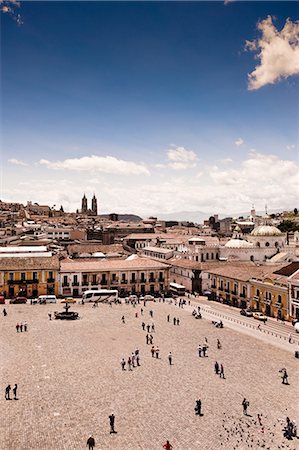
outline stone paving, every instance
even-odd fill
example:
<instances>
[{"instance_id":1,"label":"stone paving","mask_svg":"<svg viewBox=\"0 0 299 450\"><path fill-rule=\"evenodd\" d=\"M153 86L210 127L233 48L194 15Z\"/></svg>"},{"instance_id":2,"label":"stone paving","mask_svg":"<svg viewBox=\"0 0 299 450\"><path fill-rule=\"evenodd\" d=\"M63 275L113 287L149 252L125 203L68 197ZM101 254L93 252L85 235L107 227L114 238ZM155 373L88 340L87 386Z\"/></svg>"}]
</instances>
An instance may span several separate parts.
<instances>
[{"instance_id":1,"label":"stone paving","mask_svg":"<svg viewBox=\"0 0 299 450\"><path fill-rule=\"evenodd\" d=\"M95 437L97 450L159 450L168 438L175 450L261 449L297 449L299 440L288 441L281 435L286 416L298 421L298 360L288 352L228 328L217 329L207 320L195 320L188 311L164 303L148 303L144 310L144 316L140 315L141 304L134 308L130 305L99 305L98 309L88 305L75 305L71 308L80 312L81 320L68 322L48 319L48 312L61 309L61 305L6 305L7 317L0 316L0 363L1 367L0 450L77 450L86 448L86 440L91 432ZM152 358L141 325L142 319L147 324L155 323L154 342L160 349L160 359ZM121 370L120 361L123 356L127 359L137 346L140 350L141 365L130 372ZM18 401L5 401L4 396L5 385L18 383ZM197 351L198 344L203 344L206 336L208 340L208 357L199 359ZM15 323L26 319L29 328L27 333L16 333ZM224 366L225 380L214 374L214 364L216 360ZM290 385L282 385L278 370L287 367ZM110 435L108 417L114 411L117 434ZM241 402L245 396L250 402L249 411L250 417L243 416ZM194 408L196 399L202 399L202 417L195 416ZM167 356L170 350L173 355L173 366L169 365ZM180 326L173 326L173 316L180 318ZM217 337L221 341L222 349L218 350L216 344ZM257 421L257 413L261 414L262 426ZM154 311L153 321L149 316L150 308ZM167 313L172 317L169 324L166 319ZM125 325L120 319L125 316Z\"/></svg>"}]
</instances>

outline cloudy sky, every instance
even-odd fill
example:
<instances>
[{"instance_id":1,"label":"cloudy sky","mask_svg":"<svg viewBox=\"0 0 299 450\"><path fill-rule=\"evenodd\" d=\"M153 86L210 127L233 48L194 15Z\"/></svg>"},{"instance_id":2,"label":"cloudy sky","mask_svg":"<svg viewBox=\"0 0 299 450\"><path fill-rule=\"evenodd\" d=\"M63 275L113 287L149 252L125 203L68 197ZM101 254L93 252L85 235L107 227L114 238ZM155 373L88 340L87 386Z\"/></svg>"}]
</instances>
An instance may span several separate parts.
<instances>
[{"instance_id":1,"label":"cloudy sky","mask_svg":"<svg viewBox=\"0 0 299 450\"><path fill-rule=\"evenodd\" d=\"M252 204L260 211L266 203L270 209L298 207L298 117L299 31L297 2L117 2L22 2L18 5L0 0L2 9L1 26L1 85L2 107L1 200L24 202L28 200L42 204L63 206L68 212L79 208L83 192L90 199L95 192L102 212L135 213L142 216L179 211L200 211L225 214L249 210Z\"/></svg>"}]
</instances>

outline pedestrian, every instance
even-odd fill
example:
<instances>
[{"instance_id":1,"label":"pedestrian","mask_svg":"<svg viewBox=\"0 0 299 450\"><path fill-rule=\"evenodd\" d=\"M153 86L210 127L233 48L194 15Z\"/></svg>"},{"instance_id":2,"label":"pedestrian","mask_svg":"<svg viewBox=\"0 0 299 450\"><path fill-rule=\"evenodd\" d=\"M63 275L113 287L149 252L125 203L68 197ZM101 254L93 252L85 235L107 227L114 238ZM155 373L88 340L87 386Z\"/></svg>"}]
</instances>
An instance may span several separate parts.
<instances>
[{"instance_id":1,"label":"pedestrian","mask_svg":"<svg viewBox=\"0 0 299 450\"><path fill-rule=\"evenodd\" d=\"M201 357L202 355L202 348L199 344L198 349L198 356Z\"/></svg>"},{"instance_id":2,"label":"pedestrian","mask_svg":"<svg viewBox=\"0 0 299 450\"><path fill-rule=\"evenodd\" d=\"M155 332L155 329L154 322L151 327L151 332Z\"/></svg>"},{"instance_id":3,"label":"pedestrian","mask_svg":"<svg viewBox=\"0 0 299 450\"><path fill-rule=\"evenodd\" d=\"M206 357L206 355L207 357L206 352L208 348L205 344L202 348L203 356Z\"/></svg>"},{"instance_id":4,"label":"pedestrian","mask_svg":"<svg viewBox=\"0 0 299 450\"><path fill-rule=\"evenodd\" d=\"M126 370L125 367L126 363L124 358L122 358L121 361L121 366L123 371Z\"/></svg>"},{"instance_id":5,"label":"pedestrian","mask_svg":"<svg viewBox=\"0 0 299 450\"><path fill-rule=\"evenodd\" d=\"M153 310L150 310L150 317L153 318Z\"/></svg>"},{"instance_id":6,"label":"pedestrian","mask_svg":"<svg viewBox=\"0 0 299 450\"><path fill-rule=\"evenodd\" d=\"M126 317L122 316L122 323L125 324L125 318Z\"/></svg>"},{"instance_id":7,"label":"pedestrian","mask_svg":"<svg viewBox=\"0 0 299 450\"><path fill-rule=\"evenodd\" d=\"M293 437L297 438L297 423L294 419L292 422L293 434L292 433Z\"/></svg>"},{"instance_id":8,"label":"pedestrian","mask_svg":"<svg viewBox=\"0 0 299 450\"><path fill-rule=\"evenodd\" d=\"M205 338L205 343L209 344L208 343L208 340L206 336Z\"/></svg>"},{"instance_id":9,"label":"pedestrian","mask_svg":"<svg viewBox=\"0 0 299 450\"><path fill-rule=\"evenodd\" d=\"M201 309L199 305L198 307L198 313L200 313L200 309Z\"/></svg>"},{"instance_id":10,"label":"pedestrian","mask_svg":"<svg viewBox=\"0 0 299 450\"><path fill-rule=\"evenodd\" d=\"M148 323L147 327L147 331L149 334L150 330L150 325Z\"/></svg>"},{"instance_id":11,"label":"pedestrian","mask_svg":"<svg viewBox=\"0 0 299 450\"><path fill-rule=\"evenodd\" d=\"M221 378L225 379L224 372L224 368L222 363L220 366L220 378Z\"/></svg>"},{"instance_id":12,"label":"pedestrian","mask_svg":"<svg viewBox=\"0 0 299 450\"><path fill-rule=\"evenodd\" d=\"M154 357L155 353L155 347L153 346L152 345L151 350L152 357Z\"/></svg>"},{"instance_id":13,"label":"pedestrian","mask_svg":"<svg viewBox=\"0 0 299 450\"><path fill-rule=\"evenodd\" d=\"M173 323L175 326L176 324L176 318L174 316Z\"/></svg>"},{"instance_id":14,"label":"pedestrian","mask_svg":"<svg viewBox=\"0 0 299 450\"><path fill-rule=\"evenodd\" d=\"M173 449L173 447L168 440L167 440L165 444L163 446L164 449L169 450Z\"/></svg>"},{"instance_id":15,"label":"pedestrian","mask_svg":"<svg viewBox=\"0 0 299 450\"><path fill-rule=\"evenodd\" d=\"M5 308L4 307L3 312L4 317L8 316L7 315L7 312Z\"/></svg>"},{"instance_id":16,"label":"pedestrian","mask_svg":"<svg viewBox=\"0 0 299 450\"><path fill-rule=\"evenodd\" d=\"M135 368L135 355L132 351L131 359L133 368Z\"/></svg>"},{"instance_id":17,"label":"pedestrian","mask_svg":"<svg viewBox=\"0 0 299 450\"><path fill-rule=\"evenodd\" d=\"M170 315L168 313L167 318L167 322L170 322Z\"/></svg>"},{"instance_id":18,"label":"pedestrian","mask_svg":"<svg viewBox=\"0 0 299 450\"><path fill-rule=\"evenodd\" d=\"M16 331L19 332L19 323L17 323L16 326Z\"/></svg>"},{"instance_id":19,"label":"pedestrian","mask_svg":"<svg viewBox=\"0 0 299 450\"><path fill-rule=\"evenodd\" d=\"M288 342L291 343L292 343L292 337L291 333L289 333L288 338Z\"/></svg>"},{"instance_id":20,"label":"pedestrian","mask_svg":"<svg viewBox=\"0 0 299 450\"><path fill-rule=\"evenodd\" d=\"M141 315L143 315L143 308L141 308Z\"/></svg>"},{"instance_id":21,"label":"pedestrian","mask_svg":"<svg viewBox=\"0 0 299 450\"><path fill-rule=\"evenodd\" d=\"M90 435L87 441L87 445L89 450L93 450L95 446L95 440L92 435Z\"/></svg>"},{"instance_id":22,"label":"pedestrian","mask_svg":"<svg viewBox=\"0 0 299 450\"><path fill-rule=\"evenodd\" d=\"M158 360L159 356L159 349L157 346L155 350L156 357Z\"/></svg>"},{"instance_id":23,"label":"pedestrian","mask_svg":"<svg viewBox=\"0 0 299 450\"><path fill-rule=\"evenodd\" d=\"M178 317L176 322L178 322L175 324L179 325L180 323L180 319Z\"/></svg>"},{"instance_id":24,"label":"pedestrian","mask_svg":"<svg viewBox=\"0 0 299 450\"><path fill-rule=\"evenodd\" d=\"M145 323L143 321L142 324L141 323L143 331L145 331Z\"/></svg>"},{"instance_id":25,"label":"pedestrian","mask_svg":"<svg viewBox=\"0 0 299 450\"><path fill-rule=\"evenodd\" d=\"M150 343L152 346L153 342L153 337L150 333Z\"/></svg>"},{"instance_id":26,"label":"pedestrian","mask_svg":"<svg viewBox=\"0 0 299 450\"><path fill-rule=\"evenodd\" d=\"M221 349L221 344L219 339L217 339L217 349Z\"/></svg>"},{"instance_id":27,"label":"pedestrian","mask_svg":"<svg viewBox=\"0 0 299 450\"><path fill-rule=\"evenodd\" d=\"M218 376L219 370L219 365L217 361L216 361L214 365L215 374L217 374Z\"/></svg>"},{"instance_id":28,"label":"pedestrian","mask_svg":"<svg viewBox=\"0 0 299 450\"><path fill-rule=\"evenodd\" d=\"M288 381L288 375L286 369L282 369L282 384L289 384Z\"/></svg>"},{"instance_id":29,"label":"pedestrian","mask_svg":"<svg viewBox=\"0 0 299 450\"><path fill-rule=\"evenodd\" d=\"M149 336L147 333L146 338L146 343L148 346L149 342Z\"/></svg>"},{"instance_id":30,"label":"pedestrian","mask_svg":"<svg viewBox=\"0 0 299 450\"><path fill-rule=\"evenodd\" d=\"M20 328L20 332L24 331L23 330L23 324L21 321L19 328Z\"/></svg>"},{"instance_id":31,"label":"pedestrian","mask_svg":"<svg viewBox=\"0 0 299 450\"><path fill-rule=\"evenodd\" d=\"M136 356L136 360L137 366L140 366L140 359L139 352Z\"/></svg>"},{"instance_id":32,"label":"pedestrian","mask_svg":"<svg viewBox=\"0 0 299 450\"><path fill-rule=\"evenodd\" d=\"M135 318L138 318L138 312L135 313Z\"/></svg>"},{"instance_id":33,"label":"pedestrian","mask_svg":"<svg viewBox=\"0 0 299 450\"><path fill-rule=\"evenodd\" d=\"M139 350L137 347L135 350L135 356L139 355Z\"/></svg>"},{"instance_id":34,"label":"pedestrian","mask_svg":"<svg viewBox=\"0 0 299 450\"><path fill-rule=\"evenodd\" d=\"M202 415L201 410L201 400L197 400L196 403L194 410L195 410L195 415L199 415L200 416Z\"/></svg>"},{"instance_id":35,"label":"pedestrian","mask_svg":"<svg viewBox=\"0 0 299 450\"><path fill-rule=\"evenodd\" d=\"M18 387L16 383L13 389L14 400L17 400L17 389Z\"/></svg>"},{"instance_id":36,"label":"pedestrian","mask_svg":"<svg viewBox=\"0 0 299 450\"><path fill-rule=\"evenodd\" d=\"M130 356L128 359L128 361L127 364L128 362L129 371L132 371L132 361Z\"/></svg>"},{"instance_id":37,"label":"pedestrian","mask_svg":"<svg viewBox=\"0 0 299 450\"><path fill-rule=\"evenodd\" d=\"M48 313L49 320L52 320L52 314L50 313Z\"/></svg>"},{"instance_id":38,"label":"pedestrian","mask_svg":"<svg viewBox=\"0 0 299 450\"><path fill-rule=\"evenodd\" d=\"M260 323L257 327L257 329L261 331L261 326Z\"/></svg>"},{"instance_id":39,"label":"pedestrian","mask_svg":"<svg viewBox=\"0 0 299 450\"><path fill-rule=\"evenodd\" d=\"M114 433L118 433L115 430L115 417L113 413L109 416L110 428L110 434Z\"/></svg>"},{"instance_id":40,"label":"pedestrian","mask_svg":"<svg viewBox=\"0 0 299 450\"><path fill-rule=\"evenodd\" d=\"M242 402L243 412L243 414L247 416L247 409L249 405L249 401L244 398Z\"/></svg>"},{"instance_id":41,"label":"pedestrian","mask_svg":"<svg viewBox=\"0 0 299 450\"><path fill-rule=\"evenodd\" d=\"M5 389L5 399L7 400L11 400L10 395L11 386L9 384Z\"/></svg>"},{"instance_id":42,"label":"pedestrian","mask_svg":"<svg viewBox=\"0 0 299 450\"><path fill-rule=\"evenodd\" d=\"M168 356L169 364L172 365L172 354L170 351Z\"/></svg>"},{"instance_id":43,"label":"pedestrian","mask_svg":"<svg viewBox=\"0 0 299 450\"><path fill-rule=\"evenodd\" d=\"M24 325L24 332L27 332L27 323L25 320Z\"/></svg>"}]
</instances>

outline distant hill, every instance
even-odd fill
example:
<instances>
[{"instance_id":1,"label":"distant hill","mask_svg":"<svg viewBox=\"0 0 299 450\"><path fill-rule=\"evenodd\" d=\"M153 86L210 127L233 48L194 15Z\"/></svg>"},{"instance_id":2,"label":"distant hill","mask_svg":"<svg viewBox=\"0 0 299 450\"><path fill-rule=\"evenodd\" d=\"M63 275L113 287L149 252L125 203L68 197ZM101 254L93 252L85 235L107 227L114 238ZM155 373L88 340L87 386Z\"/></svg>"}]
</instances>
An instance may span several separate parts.
<instances>
[{"instance_id":1,"label":"distant hill","mask_svg":"<svg viewBox=\"0 0 299 450\"><path fill-rule=\"evenodd\" d=\"M200 211L177 211L179 212L171 213L162 213L157 214L158 219L163 220L167 220L186 221L198 223L201 223L212 215L211 213L207 213Z\"/></svg>"},{"instance_id":2,"label":"distant hill","mask_svg":"<svg viewBox=\"0 0 299 450\"><path fill-rule=\"evenodd\" d=\"M118 218L120 221L131 222L139 222L143 220L142 218L136 215L132 214L118 214ZM100 215L98 216L104 219L109 219L109 214L101 214L103 215Z\"/></svg>"}]
</instances>

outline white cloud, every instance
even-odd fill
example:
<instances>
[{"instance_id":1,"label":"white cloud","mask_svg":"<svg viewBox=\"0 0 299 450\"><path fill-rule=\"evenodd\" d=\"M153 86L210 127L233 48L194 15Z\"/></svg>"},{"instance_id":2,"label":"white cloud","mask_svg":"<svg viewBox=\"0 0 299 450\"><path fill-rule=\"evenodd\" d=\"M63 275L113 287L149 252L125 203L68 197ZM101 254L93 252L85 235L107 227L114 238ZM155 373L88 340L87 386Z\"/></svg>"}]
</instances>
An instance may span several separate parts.
<instances>
[{"instance_id":1,"label":"white cloud","mask_svg":"<svg viewBox=\"0 0 299 450\"><path fill-rule=\"evenodd\" d=\"M106 157L92 155L79 158L75 158L52 162L44 159L39 160L39 164L46 166L49 169L62 169L74 171L92 171L110 174L127 175L149 175L150 173L146 166L142 164L138 164L134 162L130 161L121 160L111 156L104 156Z\"/></svg>"},{"instance_id":2,"label":"white cloud","mask_svg":"<svg viewBox=\"0 0 299 450\"><path fill-rule=\"evenodd\" d=\"M251 41L246 41L246 48L251 51L258 51L257 58L261 63L248 75L248 90L256 90L268 84L273 84L284 78L294 75L299 74L299 21L292 22L289 18L280 32L274 26L271 15L265 19L257 23L257 27L261 34L261 38Z\"/></svg>"},{"instance_id":3,"label":"white cloud","mask_svg":"<svg viewBox=\"0 0 299 450\"><path fill-rule=\"evenodd\" d=\"M288 150L294 150L296 146L293 144L289 144L291 145L287 145L286 148Z\"/></svg>"},{"instance_id":4,"label":"white cloud","mask_svg":"<svg viewBox=\"0 0 299 450\"><path fill-rule=\"evenodd\" d=\"M236 146L242 146L240 145L244 144L244 140L241 138L239 138L234 142Z\"/></svg>"},{"instance_id":5,"label":"white cloud","mask_svg":"<svg viewBox=\"0 0 299 450\"><path fill-rule=\"evenodd\" d=\"M9 159L8 158L8 162L11 164L23 166L28 166L28 164L20 160L13 158Z\"/></svg>"},{"instance_id":6,"label":"white cloud","mask_svg":"<svg viewBox=\"0 0 299 450\"><path fill-rule=\"evenodd\" d=\"M174 147L176 148L171 148L167 150L168 166L173 169L178 170L190 168L192 168L196 166L197 157L196 153L191 150L188 150L183 147Z\"/></svg>"},{"instance_id":7,"label":"white cloud","mask_svg":"<svg viewBox=\"0 0 299 450\"><path fill-rule=\"evenodd\" d=\"M234 161L232 159L228 157L229 158L225 158L218 160L218 161L223 164L228 164Z\"/></svg>"}]
</instances>

